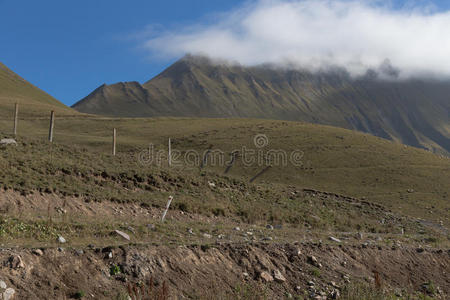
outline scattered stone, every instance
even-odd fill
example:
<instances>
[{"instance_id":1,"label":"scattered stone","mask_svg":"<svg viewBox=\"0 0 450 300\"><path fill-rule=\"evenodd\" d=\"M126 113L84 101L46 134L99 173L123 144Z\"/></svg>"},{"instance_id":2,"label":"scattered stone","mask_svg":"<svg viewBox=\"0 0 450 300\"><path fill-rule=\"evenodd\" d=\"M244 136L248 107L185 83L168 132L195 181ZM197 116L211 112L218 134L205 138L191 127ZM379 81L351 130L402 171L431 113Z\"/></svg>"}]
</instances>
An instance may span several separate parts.
<instances>
[{"instance_id":1,"label":"scattered stone","mask_svg":"<svg viewBox=\"0 0 450 300\"><path fill-rule=\"evenodd\" d=\"M112 259L113 258L113 254L114 253L110 252L107 254L107 258Z\"/></svg>"},{"instance_id":2,"label":"scattered stone","mask_svg":"<svg viewBox=\"0 0 450 300\"><path fill-rule=\"evenodd\" d=\"M308 286L315 286L315 285L314 281L310 281L306 284L308 284Z\"/></svg>"},{"instance_id":3,"label":"scattered stone","mask_svg":"<svg viewBox=\"0 0 450 300\"><path fill-rule=\"evenodd\" d=\"M363 237L363 233L359 232L356 234L356 239L361 240L362 240L364 236Z\"/></svg>"},{"instance_id":4,"label":"scattered stone","mask_svg":"<svg viewBox=\"0 0 450 300\"><path fill-rule=\"evenodd\" d=\"M265 237L261 240L266 241L271 241L274 239L271 237Z\"/></svg>"},{"instance_id":5,"label":"scattered stone","mask_svg":"<svg viewBox=\"0 0 450 300\"><path fill-rule=\"evenodd\" d=\"M60 236L58 238L58 242L61 243L66 243L66 239L64 237Z\"/></svg>"},{"instance_id":6,"label":"scattered stone","mask_svg":"<svg viewBox=\"0 0 450 300\"><path fill-rule=\"evenodd\" d=\"M6 283L4 281L0 280L0 288L1 290L5 290L7 287Z\"/></svg>"},{"instance_id":7,"label":"scattered stone","mask_svg":"<svg viewBox=\"0 0 450 300\"><path fill-rule=\"evenodd\" d=\"M60 207L56 207L58 208L55 208L56 212L58 212L60 214L66 214L67 212L68 211Z\"/></svg>"},{"instance_id":8,"label":"scattered stone","mask_svg":"<svg viewBox=\"0 0 450 300\"><path fill-rule=\"evenodd\" d=\"M212 237L212 235L207 233L204 233L203 236L204 238L211 239Z\"/></svg>"},{"instance_id":9,"label":"scattered stone","mask_svg":"<svg viewBox=\"0 0 450 300\"><path fill-rule=\"evenodd\" d=\"M76 254L79 255L83 255L84 253L85 252L81 249L77 249L79 250L76 250Z\"/></svg>"},{"instance_id":10,"label":"scattered stone","mask_svg":"<svg viewBox=\"0 0 450 300\"><path fill-rule=\"evenodd\" d=\"M298 249L295 249L293 253L295 254L293 255L300 256L302 255L302 251L301 250L297 248Z\"/></svg>"},{"instance_id":11,"label":"scattered stone","mask_svg":"<svg viewBox=\"0 0 450 300\"><path fill-rule=\"evenodd\" d=\"M10 138L5 138L0 140L0 145L12 145L17 146L17 142L14 139Z\"/></svg>"},{"instance_id":12,"label":"scattered stone","mask_svg":"<svg viewBox=\"0 0 450 300\"><path fill-rule=\"evenodd\" d=\"M14 296L15 292L16 291L12 288L7 288L2 294L2 299L5 300L12 300Z\"/></svg>"},{"instance_id":13,"label":"scattered stone","mask_svg":"<svg viewBox=\"0 0 450 300\"><path fill-rule=\"evenodd\" d=\"M43 256L44 253L43 252L41 249L34 249L33 248L32 253L38 256Z\"/></svg>"},{"instance_id":14,"label":"scattered stone","mask_svg":"<svg viewBox=\"0 0 450 300\"><path fill-rule=\"evenodd\" d=\"M64 248L60 247L57 248L58 252L63 252L64 250Z\"/></svg>"},{"instance_id":15,"label":"scattered stone","mask_svg":"<svg viewBox=\"0 0 450 300\"><path fill-rule=\"evenodd\" d=\"M25 265L22 259L19 255L12 255L9 259L8 261L9 265L10 268L15 269L25 268Z\"/></svg>"},{"instance_id":16,"label":"scattered stone","mask_svg":"<svg viewBox=\"0 0 450 300\"><path fill-rule=\"evenodd\" d=\"M266 224L266 228L272 230L274 229L273 225L268 224L267 226Z\"/></svg>"},{"instance_id":17,"label":"scattered stone","mask_svg":"<svg viewBox=\"0 0 450 300\"><path fill-rule=\"evenodd\" d=\"M247 235L252 236L253 234L253 232L246 232Z\"/></svg>"},{"instance_id":18,"label":"scattered stone","mask_svg":"<svg viewBox=\"0 0 450 300\"><path fill-rule=\"evenodd\" d=\"M330 299L339 299L340 297L340 293L338 289L336 289L332 291L329 296Z\"/></svg>"},{"instance_id":19,"label":"scattered stone","mask_svg":"<svg viewBox=\"0 0 450 300\"><path fill-rule=\"evenodd\" d=\"M189 234L193 235L194 233L192 228L190 228L187 230Z\"/></svg>"},{"instance_id":20,"label":"scattered stone","mask_svg":"<svg viewBox=\"0 0 450 300\"><path fill-rule=\"evenodd\" d=\"M246 272L244 272L243 275L246 279L247 278L249 277L249 274Z\"/></svg>"},{"instance_id":21,"label":"scattered stone","mask_svg":"<svg viewBox=\"0 0 450 300\"><path fill-rule=\"evenodd\" d=\"M349 276L344 274L343 277L343 278L346 283L350 283L350 277Z\"/></svg>"},{"instance_id":22,"label":"scattered stone","mask_svg":"<svg viewBox=\"0 0 450 300\"><path fill-rule=\"evenodd\" d=\"M279 282L277 283L282 283L286 281L286 279L281 273L279 270L275 270L274 273L274 277L275 281Z\"/></svg>"},{"instance_id":23,"label":"scattered stone","mask_svg":"<svg viewBox=\"0 0 450 300\"><path fill-rule=\"evenodd\" d=\"M330 236L329 239L334 242L340 243L343 242L339 239L332 236Z\"/></svg>"},{"instance_id":24,"label":"scattered stone","mask_svg":"<svg viewBox=\"0 0 450 300\"><path fill-rule=\"evenodd\" d=\"M235 227L234 230L236 231L240 231L240 227Z\"/></svg>"},{"instance_id":25,"label":"scattered stone","mask_svg":"<svg viewBox=\"0 0 450 300\"><path fill-rule=\"evenodd\" d=\"M315 256L308 256L307 259L308 263L310 263L310 264L319 268L321 268L322 267L321 262L320 264Z\"/></svg>"},{"instance_id":26,"label":"scattered stone","mask_svg":"<svg viewBox=\"0 0 450 300\"><path fill-rule=\"evenodd\" d=\"M267 283L268 282L272 282L274 279L270 274L264 271L260 273L259 276L262 280L262 281Z\"/></svg>"},{"instance_id":27,"label":"scattered stone","mask_svg":"<svg viewBox=\"0 0 450 300\"><path fill-rule=\"evenodd\" d=\"M115 230L115 233L125 239L129 241L130 241L130 236L127 234L121 231L117 230Z\"/></svg>"},{"instance_id":28,"label":"scattered stone","mask_svg":"<svg viewBox=\"0 0 450 300\"><path fill-rule=\"evenodd\" d=\"M295 287L295 291L298 292L302 290L301 286L298 285Z\"/></svg>"},{"instance_id":29,"label":"scattered stone","mask_svg":"<svg viewBox=\"0 0 450 300\"><path fill-rule=\"evenodd\" d=\"M414 193L414 189L408 189L407 192L410 193Z\"/></svg>"},{"instance_id":30,"label":"scattered stone","mask_svg":"<svg viewBox=\"0 0 450 300\"><path fill-rule=\"evenodd\" d=\"M224 239L225 237L225 235L223 234L219 234L218 237L218 239Z\"/></svg>"},{"instance_id":31,"label":"scattered stone","mask_svg":"<svg viewBox=\"0 0 450 300\"><path fill-rule=\"evenodd\" d=\"M419 247L415 250L419 253L425 252L423 251L425 250L421 247Z\"/></svg>"},{"instance_id":32,"label":"scattered stone","mask_svg":"<svg viewBox=\"0 0 450 300\"><path fill-rule=\"evenodd\" d=\"M213 188L216 187L215 183L210 181L208 181L209 186Z\"/></svg>"}]
</instances>

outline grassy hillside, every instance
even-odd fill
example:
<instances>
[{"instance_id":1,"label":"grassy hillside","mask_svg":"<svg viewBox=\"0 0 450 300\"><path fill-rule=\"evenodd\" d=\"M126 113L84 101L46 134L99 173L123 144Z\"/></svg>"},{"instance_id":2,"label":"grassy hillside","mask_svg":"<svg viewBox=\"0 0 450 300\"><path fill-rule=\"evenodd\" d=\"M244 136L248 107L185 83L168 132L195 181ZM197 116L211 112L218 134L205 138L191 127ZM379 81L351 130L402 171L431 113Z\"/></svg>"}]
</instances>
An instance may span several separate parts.
<instances>
[{"instance_id":1,"label":"grassy hillside","mask_svg":"<svg viewBox=\"0 0 450 300\"><path fill-rule=\"evenodd\" d=\"M243 117L302 121L354 129L381 137L417 147L423 147L436 152L449 154L450 148L449 114L450 110L450 83L446 81L424 80L414 79L402 81L393 80L389 81L379 79L373 74L357 79L352 78L343 70L335 70L314 74L304 71L296 71L276 68L271 66L245 67L211 63L207 58L188 56L177 62L159 75L142 85L137 82L130 82L106 85L100 87L73 107L81 112L118 116L147 117L164 116L187 117Z\"/></svg>"},{"instance_id":2,"label":"grassy hillside","mask_svg":"<svg viewBox=\"0 0 450 300\"><path fill-rule=\"evenodd\" d=\"M88 184L84 186L70 185L68 181L61 181L61 177L51 178L44 176L43 182L33 183L37 177L33 172L22 178L29 171L48 167L58 174L65 168L86 168L97 175L105 171L116 173L122 170L132 177L136 174L142 174L146 178L152 173L167 170L167 140L171 137L173 151L180 151L170 171L201 178L204 172L217 176L224 176L247 182L269 164L273 167L254 181L261 186L277 186L313 189L362 198L372 202L381 204L399 213L425 218L436 223L449 223L450 160L422 150L397 144L365 134L338 128L294 122L270 121L243 119L232 120L220 119L124 119L83 117L57 119L55 126L55 145L77 145L77 150L68 150L67 159L55 148L54 155L58 160L48 162L49 158L34 160L32 154L22 153L24 162L31 161L38 166L20 166L20 160L14 163L9 160L17 153L12 151L9 158L3 160L3 164L19 164L15 169L18 173L13 176L11 168L3 168L4 185L16 188L18 183L27 191L36 187L45 189L47 181L71 194L78 190L88 192L94 187ZM21 121L21 126L27 129L23 135L28 139L46 141L48 119ZM287 153L288 163L284 166L272 156L270 162L263 161L244 164L242 156L243 147L264 158L270 150L281 150ZM100 192L102 198L131 199L153 197L151 192L139 189L135 192L120 189ZM145 155L150 143L158 150L162 150L162 163L156 164L156 156L152 164L138 162L139 154ZM225 160L229 160L231 151L240 150L240 155L225 176L226 163L216 158L215 166L211 165L219 150L223 152ZM110 158L112 127L118 129L118 159ZM268 139L268 146L257 149L253 138L258 134L264 134ZM39 142L33 149L36 156L41 151L50 151L47 144ZM186 153L198 153L196 166L185 160ZM212 149L204 168L199 170L207 149ZM290 155L295 152L300 157L296 165L291 164ZM81 153L84 158L82 162L76 161ZM9 123L0 123L3 131ZM191 197L193 203L204 200ZM219 206L228 206L223 203Z\"/></svg>"},{"instance_id":3,"label":"grassy hillside","mask_svg":"<svg viewBox=\"0 0 450 300\"><path fill-rule=\"evenodd\" d=\"M0 118L5 119L12 118L14 111L14 107L15 103L19 103L20 117L42 116L51 110L55 110L58 115L76 115L80 114L71 109L43 91L28 82L0 63Z\"/></svg>"}]
</instances>

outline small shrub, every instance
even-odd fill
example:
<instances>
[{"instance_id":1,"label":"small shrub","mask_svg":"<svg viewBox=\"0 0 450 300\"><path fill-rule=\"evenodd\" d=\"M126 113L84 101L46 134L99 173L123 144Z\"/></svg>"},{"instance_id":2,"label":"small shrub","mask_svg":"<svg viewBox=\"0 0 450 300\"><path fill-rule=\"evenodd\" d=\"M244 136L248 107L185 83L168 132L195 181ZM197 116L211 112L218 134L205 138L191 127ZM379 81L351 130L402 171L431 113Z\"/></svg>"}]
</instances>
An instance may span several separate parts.
<instances>
[{"instance_id":1,"label":"small shrub","mask_svg":"<svg viewBox=\"0 0 450 300\"><path fill-rule=\"evenodd\" d=\"M117 265L112 265L110 268L110 275L113 276L114 276L120 273L120 271L121 271L119 266Z\"/></svg>"}]
</instances>

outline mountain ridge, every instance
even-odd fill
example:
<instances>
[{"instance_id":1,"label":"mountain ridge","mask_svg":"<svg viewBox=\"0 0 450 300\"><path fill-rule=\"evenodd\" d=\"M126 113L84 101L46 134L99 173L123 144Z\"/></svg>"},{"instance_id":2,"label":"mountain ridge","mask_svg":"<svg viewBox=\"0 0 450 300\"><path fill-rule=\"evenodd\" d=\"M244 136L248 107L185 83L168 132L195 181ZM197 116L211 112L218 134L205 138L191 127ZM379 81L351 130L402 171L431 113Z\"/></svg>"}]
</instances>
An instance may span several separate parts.
<instances>
[{"instance_id":1,"label":"mountain ridge","mask_svg":"<svg viewBox=\"0 0 450 300\"><path fill-rule=\"evenodd\" d=\"M72 107L79 111L87 113L131 117L152 117L163 116L186 117L226 117L276 119L317 123L357 130L413 146L448 155L450 151L450 132L449 128L450 102L450 81L443 81L427 79L387 80L377 78L374 72L368 72L367 77L353 78L343 70L335 69L316 73L265 66L246 67L213 62L207 58L186 56L169 67L160 74L145 83L129 82L101 86Z\"/></svg>"}]
</instances>

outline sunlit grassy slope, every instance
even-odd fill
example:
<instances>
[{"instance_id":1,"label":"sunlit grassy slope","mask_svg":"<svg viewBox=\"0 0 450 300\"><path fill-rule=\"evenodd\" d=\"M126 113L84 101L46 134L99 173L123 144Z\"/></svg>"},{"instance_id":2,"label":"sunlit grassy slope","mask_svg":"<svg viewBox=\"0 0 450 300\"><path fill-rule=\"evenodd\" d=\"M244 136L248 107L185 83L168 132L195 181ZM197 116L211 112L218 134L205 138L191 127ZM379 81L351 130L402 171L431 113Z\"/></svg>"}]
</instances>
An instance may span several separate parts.
<instances>
[{"instance_id":1,"label":"sunlit grassy slope","mask_svg":"<svg viewBox=\"0 0 450 300\"><path fill-rule=\"evenodd\" d=\"M10 118L14 113L14 103L19 103L20 117L42 116L51 111L49 110L55 110L60 115L74 115L78 113L63 104L54 98L22 78L9 69L0 62L0 118Z\"/></svg>"},{"instance_id":2,"label":"sunlit grassy slope","mask_svg":"<svg viewBox=\"0 0 450 300\"><path fill-rule=\"evenodd\" d=\"M85 116L68 118L60 117L55 120L55 143L62 145L78 145L92 155L92 166L98 168L114 168L114 160L104 161L102 157L107 157L111 151L112 129L117 127L118 137L118 160L127 160L129 172L150 172L161 168L156 165L138 163L139 153L148 149L150 142L157 149L166 150L168 138L172 138L172 149L180 151L179 165L172 167L178 172L194 176L200 176L202 171L222 175L227 167L220 163L214 167L208 164L200 171L198 167L187 166L182 159L188 150L195 150L202 161L204 152L208 149L221 150L229 160L231 151L244 149L259 151L264 155L271 150L283 150L289 155L294 151L302 152L301 165L295 166L288 161L286 167L272 162L272 168L258 178L255 182L262 185L269 184L292 186L300 188L308 188L365 198L370 201L382 204L396 211L410 215L449 223L450 159L426 151L390 142L386 140L357 132L338 128L304 123L247 119L188 119L174 118L146 119L104 118ZM44 141L47 135L48 118L21 121L19 135ZM246 182L264 168L266 164L252 163L246 167L239 157L227 175ZM268 139L268 145L262 148L256 148L253 137L258 134L264 134ZM0 127L3 132L8 132L9 123L3 120ZM166 169L167 161L164 155L161 165Z\"/></svg>"}]
</instances>

